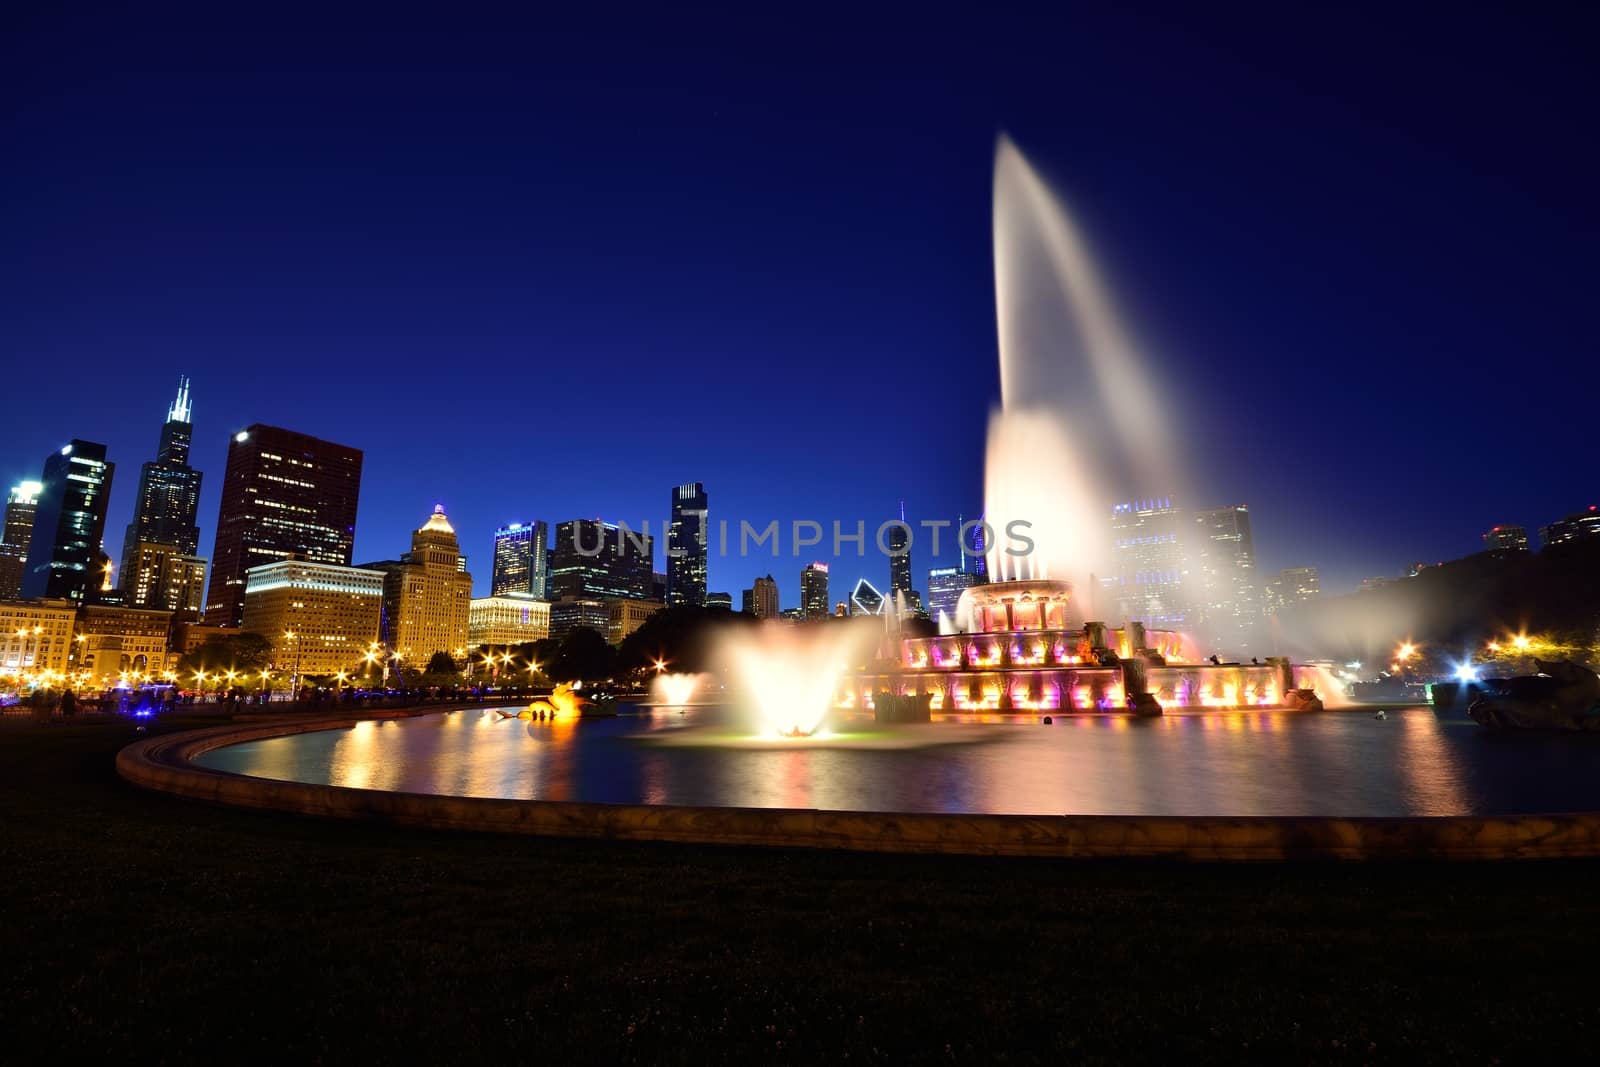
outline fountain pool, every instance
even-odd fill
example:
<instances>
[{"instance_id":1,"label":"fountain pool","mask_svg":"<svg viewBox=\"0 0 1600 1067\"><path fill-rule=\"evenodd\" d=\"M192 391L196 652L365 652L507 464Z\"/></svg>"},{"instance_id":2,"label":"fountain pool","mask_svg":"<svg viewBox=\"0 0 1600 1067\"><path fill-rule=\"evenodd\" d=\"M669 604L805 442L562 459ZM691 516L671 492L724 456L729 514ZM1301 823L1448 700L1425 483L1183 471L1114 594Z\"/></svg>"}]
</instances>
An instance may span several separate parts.
<instances>
[{"instance_id":1,"label":"fountain pool","mask_svg":"<svg viewBox=\"0 0 1600 1067\"><path fill-rule=\"evenodd\" d=\"M838 716L819 737L795 740L752 735L745 725L753 711L725 706L682 709L634 706L615 718L528 723L479 708L252 740L207 750L194 761L203 768L280 781L431 795L640 805L1002 815L1269 816L1426 816L1495 815L1592 808L1600 775L1600 736L1491 737L1472 723L1440 720L1430 708L1405 709L1379 721L1369 712L1212 711L1151 719L1080 714L1043 727L1033 716L951 715L930 724L881 726L862 716Z\"/></svg>"}]
</instances>

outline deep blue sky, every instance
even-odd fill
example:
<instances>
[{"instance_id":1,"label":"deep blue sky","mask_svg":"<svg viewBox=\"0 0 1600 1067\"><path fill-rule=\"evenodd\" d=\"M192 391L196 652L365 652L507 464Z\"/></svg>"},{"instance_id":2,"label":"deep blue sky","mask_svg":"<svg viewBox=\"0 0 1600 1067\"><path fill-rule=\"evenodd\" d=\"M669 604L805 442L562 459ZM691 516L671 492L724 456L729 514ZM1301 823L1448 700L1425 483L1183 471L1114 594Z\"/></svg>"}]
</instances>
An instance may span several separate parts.
<instances>
[{"instance_id":1,"label":"deep blue sky","mask_svg":"<svg viewBox=\"0 0 1600 1067\"><path fill-rule=\"evenodd\" d=\"M484 588L493 527L510 519L663 518L673 483L704 480L717 519L885 519L903 496L915 520L978 510L985 420L998 395L988 223L992 140L1005 128L1056 182L1098 250L1133 328L1184 405L1178 422L1200 484L1178 489L1188 504L1250 503L1261 565L1319 564L1328 587L1471 551L1491 523L1541 524L1597 498L1595 255L1600 243L1596 27L1581 13L1268 8L1173 15L1103 10L934 17L796 8L770 20L607 9L593 24L472 20L477 32L450 32L445 7L336 23L184 18L185 33L85 17L11 24L1 38L0 338L9 402L0 478L37 477L44 455L72 436L108 442L118 470L107 535L113 557L178 374L193 376L204 552L213 536L228 434L254 420L285 425L367 451L356 559L393 557L437 500L445 504ZM790 606L801 560L711 560L711 588L734 593L770 568ZM835 567L836 596L861 573L885 585L888 562L871 557Z\"/></svg>"}]
</instances>

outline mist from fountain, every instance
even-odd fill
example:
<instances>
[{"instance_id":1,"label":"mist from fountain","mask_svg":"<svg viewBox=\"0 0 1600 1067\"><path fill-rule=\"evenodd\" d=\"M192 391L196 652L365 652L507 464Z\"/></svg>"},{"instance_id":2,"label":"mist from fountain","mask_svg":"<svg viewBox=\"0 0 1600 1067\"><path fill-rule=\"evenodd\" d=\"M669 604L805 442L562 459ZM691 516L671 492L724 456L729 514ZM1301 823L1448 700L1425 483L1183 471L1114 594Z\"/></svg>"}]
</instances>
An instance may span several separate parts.
<instances>
[{"instance_id":1,"label":"mist from fountain","mask_svg":"<svg viewBox=\"0 0 1600 1067\"><path fill-rule=\"evenodd\" d=\"M687 705L692 699L701 682L701 675L693 673L661 673L656 676L653 683L653 696L656 703L677 707Z\"/></svg>"},{"instance_id":2,"label":"mist from fountain","mask_svg":"<svg viewBox=\"0 0 1600 1067\"><path fill-rule=\"evenodd\" d=\"M803 738L817 734L837 699L840 676L870 650L879 637L877 624L863 619L808 626L795 626L777 622L764 622L753 627L730 628L720 639L718 648L725 677L737 692L742 706L755 710L754 728L770 737Z\"/></svg>"},{"instance_id":3,"label":"mist from fountain","mask_svg":"<svg viewBox=\"0 0 1600 1067\"><path fill-rule=\"evenodd\" d=\"M1090 572L1106 571L1110 504L1136 486L1165 490L1179 484L1167 411L1138 351L1118 317L1087 244L1062 202L1009 138L1001 134L996 147L993 186L993 246L1002 405L990 420L985 475L985 515L997 534L987 546L991 580L1064 579L1087 592ZM1026 557L1007 554L1007 524L1026 520L1035 547Z\"/></svg>"}]
</instances>

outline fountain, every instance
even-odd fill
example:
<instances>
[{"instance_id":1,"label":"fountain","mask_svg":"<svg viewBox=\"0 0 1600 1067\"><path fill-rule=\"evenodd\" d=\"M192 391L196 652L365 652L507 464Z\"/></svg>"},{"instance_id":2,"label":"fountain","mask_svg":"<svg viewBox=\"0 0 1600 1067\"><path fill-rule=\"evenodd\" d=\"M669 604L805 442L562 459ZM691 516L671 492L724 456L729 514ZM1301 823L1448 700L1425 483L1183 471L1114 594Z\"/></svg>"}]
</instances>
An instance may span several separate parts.
<instances>
[{"instance_id":1,"label":"fountain","mask_svg":"<svg viewBox=\"0 0 1600 1067\"><path fill-rule=\"evenodd\" d=\"M1282 660L1244 664L1199 661L1191 642L1179 633L1147 628L1133 619L1116 629L1089 619L1077 591L1094 591L1093 573L1108 570L1108 509L1120 486L1179 484L1167 408L1113 307L1085 242L1048 186L1007 137L997 143L993 191L993 238L1002 406L991 415L986 456L984 515L997 532L1021 520L1035 547L1026 555L1012 556L998 537L988 539L988 572L995 584L968 588L938 638L890 638L880 645L876 671L853 681L840 702L876 707L888 696L894 718L909 701L935 711L1127 710L1142 715L1160 714L1163 703L1196 708L1315 707L1309 674Z\"/></svg>"},{"instance_id":2,"label":"fountain","mask_svg":"<svg viewBox=\"0 0 1600 1067\"><path fill-rule=\"evenodd\" d=\"M795 627L768 621L751 628L728 631L718 643L725 674L749 708L754 709L761 733L789 738L804 738L819 734L834 703L842 674L871 648L877 628L865 619L814 626Z\"/></svg>"},{"instance_id":3,"label":"fountain","mask_svg":"<svg viewBox=\"0 0 1600 1067\"><path fill-rule=\"evenodd\" d=\"M672 707L682 707L689 704L701 682L701 675L692 673L661 673L654 678L653 695L656 703Z\"/></svg>"}]
</instances>

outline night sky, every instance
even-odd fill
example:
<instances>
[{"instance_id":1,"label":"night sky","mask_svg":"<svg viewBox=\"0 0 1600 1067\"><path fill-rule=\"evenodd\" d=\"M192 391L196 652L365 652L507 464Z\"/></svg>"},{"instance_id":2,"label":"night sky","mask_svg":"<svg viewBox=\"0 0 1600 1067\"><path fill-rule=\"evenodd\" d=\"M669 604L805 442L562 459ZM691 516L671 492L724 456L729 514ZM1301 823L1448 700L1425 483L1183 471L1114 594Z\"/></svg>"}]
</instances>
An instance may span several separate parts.
<instances>
[{"instance_id":1,"label":"night sky","mask_svg":"<svg viewBox=\"0 0 1600 1067\"><path fill-rule=\"evenodd\" d=\"M179 374L193 377L203 553L210 555L228 435L252 421L279 424L366 450L356 561L396 556L436 501L444 503L486 591L493 528L510 519L664 519L672 484L705 481L716 518L885 520L903 497L913 520L980 510L985 420L998 397L989 226L992 144L1005 129L1056 183L1094 244L1127 319L1181 407L1174 415L1197 486L1127 487L1128 496L1175 492L1186 505L1249 503L1261 566L1320 565L1326 589L1473 551L1492 523L1542 524L1597 499L1595 258L1600 230L1596 31L1592 15L1439 9L1430 15L1278 8L1166 15L1114 12L984 15L959 19L793 8L767 22L608 8L594 24L475 21L479 33L447 33L443 7L340 24L182 21L189 33L38 13L2 34L0 332L8 399L0 479L37 478L45 455L73 436L106 442L118 467L106 538L113 559ZM793 606L801 563L712 558L709 588L734 594L770 569ZM885 587L888 561L872 556L835 567L835 598L862 574ZM927 552L914 552L915 584L926 588Z\"/></svg>"}]
</instances>

